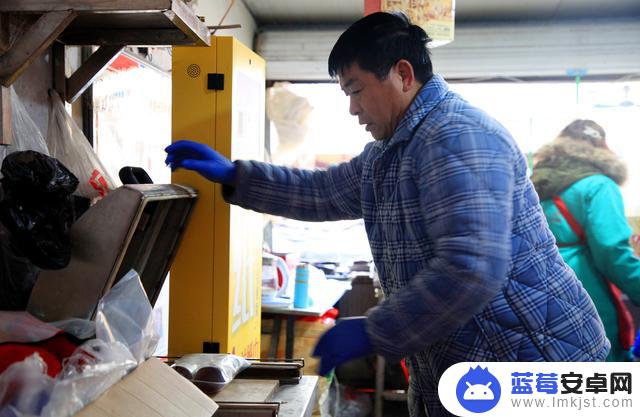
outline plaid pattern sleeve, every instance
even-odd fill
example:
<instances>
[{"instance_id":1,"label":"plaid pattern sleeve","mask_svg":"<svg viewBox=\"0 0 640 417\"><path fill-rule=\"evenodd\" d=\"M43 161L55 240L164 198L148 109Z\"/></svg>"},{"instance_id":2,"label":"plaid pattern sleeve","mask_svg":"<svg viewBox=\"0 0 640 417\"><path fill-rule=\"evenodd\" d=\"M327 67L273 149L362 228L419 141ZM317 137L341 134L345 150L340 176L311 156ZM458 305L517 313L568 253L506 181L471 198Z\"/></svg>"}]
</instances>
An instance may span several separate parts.
<instances>
[{"instance_id":1,"label":"plaid pattern sleeve","mask_svg":"<svg viewBox=\"0 0 640 417\"><path fill-rule=\"evenodd\" d=\"M368 146L362 154L345 163L332 166L325 170L305 170L282 167L255 161L235 161L241 182L234 187L224 186L223 195L227 202L255 211L306 221L324 221L362 218L360 201L362 160L368 152Z\"/></svg>"}]
</instances>

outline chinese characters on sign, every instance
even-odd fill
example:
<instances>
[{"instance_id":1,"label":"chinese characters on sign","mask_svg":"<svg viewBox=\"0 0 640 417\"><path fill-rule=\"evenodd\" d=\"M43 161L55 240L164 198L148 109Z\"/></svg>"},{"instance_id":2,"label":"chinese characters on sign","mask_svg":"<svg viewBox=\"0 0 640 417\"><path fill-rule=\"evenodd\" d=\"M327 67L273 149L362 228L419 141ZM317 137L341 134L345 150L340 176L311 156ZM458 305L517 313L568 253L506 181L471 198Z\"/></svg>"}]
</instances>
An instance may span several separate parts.
<instances>
[{"instance_id":1,"label":"chinese characters on sign","mask_svg":"<svg viewBox=\"0 0 640 417\"><path fill-rule=\"evenodd\" d=\"M595 373L590 376L572 372L562 374L550 373L512 372L511 375L512 394L533 394L534 392L550 394L573 394L592 393L594 394L605 393L615 394L617 392L632 394L631 373L611 373L608 375L604 373Z\"/></svg>"}]
</instances>

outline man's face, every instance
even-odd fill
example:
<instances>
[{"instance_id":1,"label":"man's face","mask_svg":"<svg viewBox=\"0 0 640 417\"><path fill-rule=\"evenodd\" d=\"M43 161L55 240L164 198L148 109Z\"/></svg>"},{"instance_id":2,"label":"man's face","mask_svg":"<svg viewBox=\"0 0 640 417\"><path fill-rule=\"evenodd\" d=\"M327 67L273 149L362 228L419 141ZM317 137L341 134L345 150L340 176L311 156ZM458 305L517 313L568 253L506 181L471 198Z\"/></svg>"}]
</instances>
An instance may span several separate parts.
<instances>
[{"instance_id":1,"label":"man's face","mask_svg":"<svg viewBox=\"0 0 640 417\"><path fill-rule=\"evenodd\" d=\"M341 71L338 78L341 88L350 99L349 113L358 117L359 123L377 140L386 140L392 136L405 111L406 107L403 103L403 88L402 79L394 66L385 80L379 80L374 73L362 69L355 63Z\"/></svg>"}]
</instances>

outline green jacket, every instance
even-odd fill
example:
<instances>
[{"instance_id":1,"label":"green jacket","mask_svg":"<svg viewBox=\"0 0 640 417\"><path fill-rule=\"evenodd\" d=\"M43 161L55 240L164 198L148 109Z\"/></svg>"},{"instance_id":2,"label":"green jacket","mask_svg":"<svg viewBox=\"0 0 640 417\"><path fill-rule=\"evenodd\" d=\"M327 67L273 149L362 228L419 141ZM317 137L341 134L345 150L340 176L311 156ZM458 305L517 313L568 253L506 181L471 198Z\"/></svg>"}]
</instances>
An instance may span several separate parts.
<instances>
[{"instance_id":1,"label":"green jacket","mask_svg":"<svg viewBox=\"0 0 640 417\"><path fill-rule=\"evenodd\" d=\"M625 217L623 201L618 183L624 180L626 173L620 161L607 151L582 154L586 158L577 158L568 151L575 151L575 145L569 141L569 148L555 146L544 150L535 165L532 180L540 186L541 203L551 230L560 246L560 254L574 271L593 300L612 346L607 361L624 361L628 354L622 348L619 341L616 311L604 276L610 280L636 304L640 304L640 259L635 257L629 243L631 231ZM579 240L550 198L556 194L560 196L585 233L588 245L563 246L575 243ZM559 165L571 166L561 174L550 175ZM577 177L571 182L571 175ZM547 161L541 158L547 156Z\"/></svg>"}]
</instances>

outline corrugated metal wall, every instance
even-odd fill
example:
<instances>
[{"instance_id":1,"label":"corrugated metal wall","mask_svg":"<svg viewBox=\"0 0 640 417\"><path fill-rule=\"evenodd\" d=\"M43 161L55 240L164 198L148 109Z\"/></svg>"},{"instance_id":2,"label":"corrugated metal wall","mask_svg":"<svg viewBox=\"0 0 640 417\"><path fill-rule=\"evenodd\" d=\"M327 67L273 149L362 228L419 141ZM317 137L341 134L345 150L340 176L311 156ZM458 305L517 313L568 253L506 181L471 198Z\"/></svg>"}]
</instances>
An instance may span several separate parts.
<instances>
[{"instance_id":1,"label":"corrugated metal wall","mask_svg":"<svg viewBox=\"0 0 640 417\"><path fill-rule=\"evenodd\" d=\"M474 25L456 28L455 41L447 45L432 50L435 71L450 79L502 77L561 77L575 69L584 69L588 75L622 75L640 73L640 20L624 20L556 22L550 24L545 22ZM255 47L257 52L267 60L267 80L328 80L327 59L330 51L343 29L315 30L265 30L257 36Z\"/></svg>"}]
</instances>

